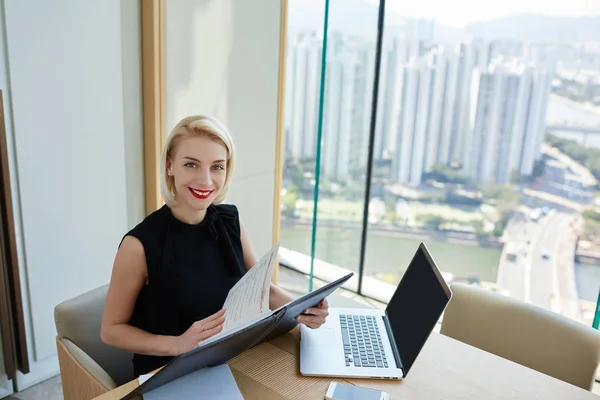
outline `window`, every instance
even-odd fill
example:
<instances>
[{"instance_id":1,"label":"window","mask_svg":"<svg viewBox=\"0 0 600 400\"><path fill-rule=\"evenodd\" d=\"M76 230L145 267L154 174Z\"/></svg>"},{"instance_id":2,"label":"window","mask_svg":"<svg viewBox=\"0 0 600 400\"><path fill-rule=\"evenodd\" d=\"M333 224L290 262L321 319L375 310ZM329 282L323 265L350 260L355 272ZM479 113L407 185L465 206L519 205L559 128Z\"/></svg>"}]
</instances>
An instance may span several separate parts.
<instances>
[{"instance_id":1,"label":"window","mask_svg":"<svg viewBox=\"0 0 600 400\"><path fill-rule=\"evenodd\" d=\"M400 280L409 261L421 240L428 245L447 280L465 282L533 303L591 325L600 286L600 202L597 198L600 175L600 35L591 28L600 18L584 19L585 14L600 15L600 7L577 1L552 5L542 2L497 4L495 8L484 8L466 0L451 4L438 0L414 2L386 1L384 29L378 37L377 24L380 2L364 0L342 1L290 0L287 72L286 145L281 243L295 267L307 271L314 256L314 274L325 279L345 269L359 273L363 285L353 289L382 301ZM569 26L568 34L557 34L556 21ZM374 86L378 80L377 109L372 109ZM328 3L328 24L318 23ZM367 240L363 255L363 231Z\"/></svg>"}]
</instances>

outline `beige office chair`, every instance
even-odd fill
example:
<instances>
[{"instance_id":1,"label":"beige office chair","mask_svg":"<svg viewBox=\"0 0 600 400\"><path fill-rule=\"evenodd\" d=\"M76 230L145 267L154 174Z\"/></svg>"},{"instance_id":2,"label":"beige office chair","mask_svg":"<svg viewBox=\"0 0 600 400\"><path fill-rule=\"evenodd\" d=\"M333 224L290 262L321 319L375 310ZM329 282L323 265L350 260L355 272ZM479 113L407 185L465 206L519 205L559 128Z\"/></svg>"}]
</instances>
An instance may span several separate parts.
<instances>
[{"instance_id":1,"label":"beige office chair","mask_svg":"<svg viewBox=\"0 0 600 400\"><path fill-rule=\"evenodd\" d=\"M91 399L133 379L133 373L132 354L112 347L103 343L100 337L101 320L108 287L105 285L57 305L54 313L57 332L57 345L62 385L65 400L82 400Z\"/></svg>"},{"instance_id":2,"label":"beige office chair","mask_svg":"<svg viewBox=\"0 0 600 400\"><path fill-rule=\"evenodd\" d=\"M592 328L563 316L530 304L486 290L462 284L452 284L453 296L444 314L440 332L455 339L585 389L591 391L600 357L600 333Z\"/></svg>"}]
</instances>

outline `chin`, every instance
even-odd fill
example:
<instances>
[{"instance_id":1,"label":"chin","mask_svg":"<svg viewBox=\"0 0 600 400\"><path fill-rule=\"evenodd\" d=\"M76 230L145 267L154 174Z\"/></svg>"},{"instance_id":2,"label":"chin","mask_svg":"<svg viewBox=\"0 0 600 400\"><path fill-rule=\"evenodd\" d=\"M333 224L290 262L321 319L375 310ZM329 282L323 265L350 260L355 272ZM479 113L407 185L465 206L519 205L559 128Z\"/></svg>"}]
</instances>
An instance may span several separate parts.
<instances>
[{"instance_id":1,"label":"chin","mask_svg":"<svg viewBox=\"0 0 600 400\"><path fill-rule=\"evenodd\" d=\"M213 200L213 198L205 199L197 199L191 198L193 199L187 199L187 202L189 206L193 209L197 211L201 211L205 210L212 204Z\"/></svg>"}]
</instances>

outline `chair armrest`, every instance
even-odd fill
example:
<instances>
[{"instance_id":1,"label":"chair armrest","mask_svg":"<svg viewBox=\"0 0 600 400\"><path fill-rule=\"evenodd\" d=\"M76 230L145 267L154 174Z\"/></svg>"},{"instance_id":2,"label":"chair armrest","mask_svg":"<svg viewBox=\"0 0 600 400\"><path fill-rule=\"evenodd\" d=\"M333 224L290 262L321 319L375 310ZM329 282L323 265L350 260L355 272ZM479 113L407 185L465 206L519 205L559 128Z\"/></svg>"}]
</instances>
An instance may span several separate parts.
<instances>
[{"instance_id":1,"label":"chair armrest","mask_svg":"<svg viewBox=\"0 0 600 400\"><path fill-rule=\"evenodd\" d=\"M68 339L64 338L60 339L56 339L63 392L65 400L83 400L92 399L117 387L112 378L90 357L80 348Z\"/></svg>"}]
</instances>

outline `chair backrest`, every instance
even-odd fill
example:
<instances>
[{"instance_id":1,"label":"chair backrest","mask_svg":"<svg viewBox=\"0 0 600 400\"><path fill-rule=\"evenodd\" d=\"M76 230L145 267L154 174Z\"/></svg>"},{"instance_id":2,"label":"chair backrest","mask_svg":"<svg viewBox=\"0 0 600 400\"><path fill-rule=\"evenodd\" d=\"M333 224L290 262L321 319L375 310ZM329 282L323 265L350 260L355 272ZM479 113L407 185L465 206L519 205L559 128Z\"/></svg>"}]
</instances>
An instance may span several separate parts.
<instances>
[{"instance_id":1,"label":"chair backrest","mask_svg":"<svg viewBox=\"0 0 600 400\"><path fill-rule=\"evenodd\" d=\"M600 333L589 326L536 306L490 291L462 284L452 284L453 296L443 316L441 333L473 346L585 389L590 390L593 384L597 367L600 360Z\"/></svg>"},{"instance_id":2,"label":"chair backrest","mask_svg":"<svg viewBox=\"0 0 600 400\"><path fill-rule=\"evenodd\" d=\"M132 358L134 354L104 344L100 337L101 322L108 286L108 284L66 301L56 306L54 313L57 334L59 339L67 338L76 345L98 364L114 381L118 386L134 379Z\"/></svg>"}]
</instances>

